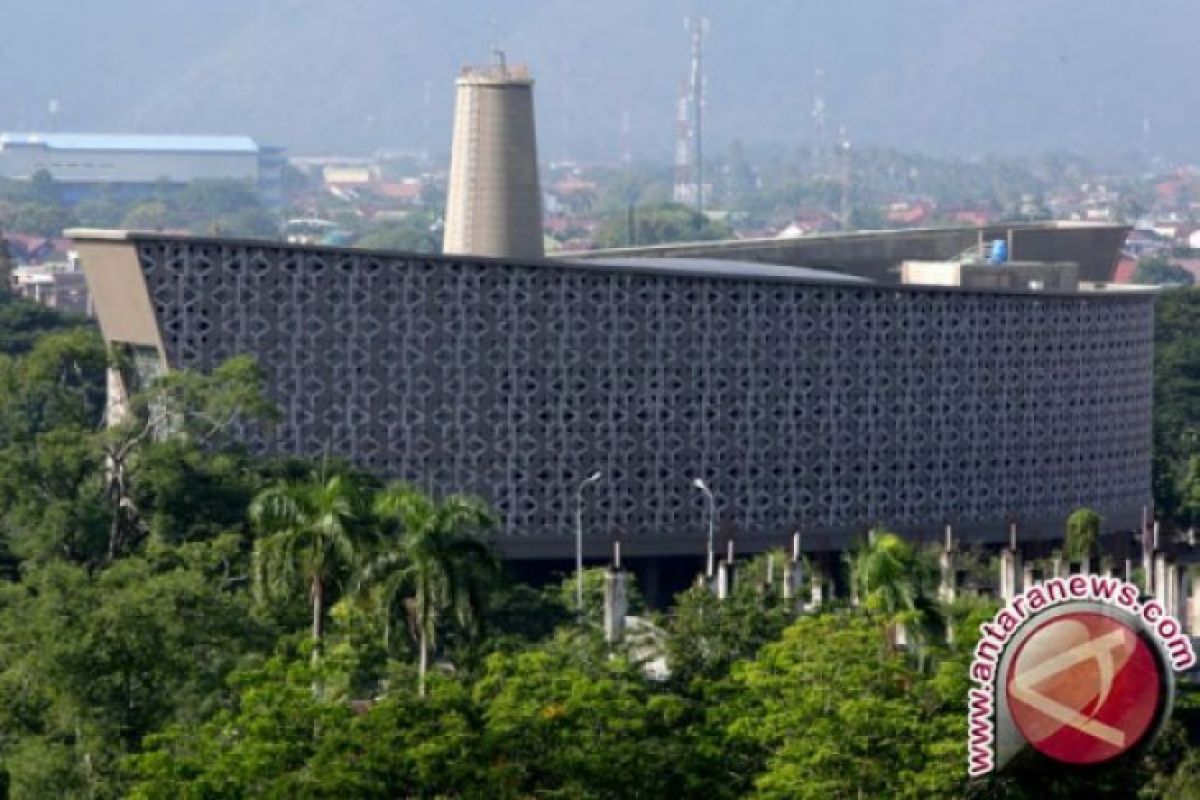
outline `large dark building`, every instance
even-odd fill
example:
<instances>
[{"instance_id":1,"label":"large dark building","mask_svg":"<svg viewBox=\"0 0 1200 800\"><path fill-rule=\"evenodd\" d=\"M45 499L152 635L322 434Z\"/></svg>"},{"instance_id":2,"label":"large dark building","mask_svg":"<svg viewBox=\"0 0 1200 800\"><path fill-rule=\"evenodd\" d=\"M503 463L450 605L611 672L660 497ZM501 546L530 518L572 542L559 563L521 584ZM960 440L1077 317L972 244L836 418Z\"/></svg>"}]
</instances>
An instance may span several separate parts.
<instances>
[{"instance_id":1,"label":"large dark building","mask_svg":"<svg viewBox=\"0 0 1200 800\"><path fill-rule=\"evenodd\" d=\"M563 261L441 257L205 238L74 231L104 335L151 367L207 369L238 353L257 357L284 416L272 433L246 432L260 450L312 455L330 452L389 477L406 479L440 492L479 493L504 515L498 543L513 558L563 558L572 552L576 490L583 476L600 469L604 478L585 495L588 550L596 555L618 534L629 556L700 555L705 547L706 506L691 482L701 476L714 491L722 535L735 534L742 551L783 544L802 526L806 549L836 549L877 521L916 536L932 536L950 521L965 540L1000 541L1015 518L1025 539L1060 537L1064 518L1078 505L1096 508L1110 530L1136 528L1150 499L1153 293L1134 290L992 291L876 284L862 278L790 267L685 259Z\"/></svg>"}]
</instances>

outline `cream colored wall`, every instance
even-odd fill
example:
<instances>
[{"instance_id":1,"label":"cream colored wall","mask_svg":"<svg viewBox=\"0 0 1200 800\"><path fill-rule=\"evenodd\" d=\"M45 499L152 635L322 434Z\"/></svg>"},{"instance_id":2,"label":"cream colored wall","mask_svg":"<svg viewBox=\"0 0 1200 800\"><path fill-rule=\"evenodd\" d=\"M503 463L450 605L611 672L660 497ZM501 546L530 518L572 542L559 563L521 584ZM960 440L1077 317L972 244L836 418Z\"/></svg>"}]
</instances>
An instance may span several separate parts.
<instances>
[{"instance_id":1,"label":"cream colored wall","mask_svg":"<svg viewBox=\"0 0 1200 800\"><path fill-rule=\"evenodd\" d=\"M160 332L133 242L122 238L92 239L74 236L68 231L78 252L102 334L106 341L142 345L155 348L159 354L162 366L166 369L166 357Z\"/></svg>"}]
</instances>

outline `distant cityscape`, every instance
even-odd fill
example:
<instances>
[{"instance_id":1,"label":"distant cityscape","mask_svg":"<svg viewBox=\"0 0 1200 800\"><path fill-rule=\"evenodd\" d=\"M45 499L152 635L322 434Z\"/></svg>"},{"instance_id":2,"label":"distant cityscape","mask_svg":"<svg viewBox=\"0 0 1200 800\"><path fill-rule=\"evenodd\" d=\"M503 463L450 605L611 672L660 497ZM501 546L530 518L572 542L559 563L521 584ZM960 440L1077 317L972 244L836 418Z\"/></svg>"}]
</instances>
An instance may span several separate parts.
<instances>
[{"instance_id":1,"label":"distant cityscape","mask_svg":"<svg viewBox=\"0 0 1200 800\"><path fill-rule=\"evenodd\" d=\"M706 181L707 208L702 214L673 198L681 196L669 164L556 162L541 164L544 244L547 254L607 247L722 238L799 237L850 229L897 229L1049 219L1118 222L1132 226L1115 280L1131 283L1139 261L1165 258L1177 268L1164 279L1191 283L1200 273L1200 168L1181 165L1161 174L1107 174L1090 171L1084 160L1052 157L964 164L889 151L750 153L736 146L712 156ZM0 217L19 292L77 311L87 305L75 288L64 229L73 225L203 233L435 253L441 246L449 164L431 162L423 153L382 152L371 158L286 157L281 148L262 146L245 137L176 137L0 134Z\"/></svg>"}]
</instances>

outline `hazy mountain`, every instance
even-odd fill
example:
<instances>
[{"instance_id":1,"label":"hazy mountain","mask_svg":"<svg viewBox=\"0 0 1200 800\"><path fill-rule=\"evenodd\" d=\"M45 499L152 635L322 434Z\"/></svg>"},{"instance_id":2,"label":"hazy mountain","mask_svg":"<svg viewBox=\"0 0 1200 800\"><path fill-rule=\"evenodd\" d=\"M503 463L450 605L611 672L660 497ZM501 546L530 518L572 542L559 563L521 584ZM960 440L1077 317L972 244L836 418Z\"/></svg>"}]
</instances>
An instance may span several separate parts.
<instances>
[{"instance_id":1,"label":"hazy mountain","mask_svg":"<svg viewBox=\"0 0 1200 800\"><path fill-rule=\"evenodd\" d=\"M59 129L248 133L296 153L369 152L379 147L448 149L454 77L461 64L487 61L496 44L535 70L542 155L613 159L621 150L621 115L630 115L629 146L636 154L665 159L672 149L676 100L687 69L688 45L682 20L697 4L712 20L707 44L708 138L715 147L733 140L806 144L813 139L812 104L818 86L826 101L829 137L844 124L852 141L959 154L1067 149L1099 155L1134 151L1200 158L1192 41L1200 27L1200 4L1192 0L974 0L765 0L698 4L681 0L503 0L7 0L0 9L0 129ZM60 107L53 123L47 110L52 97Z\"/></svg>"}]
</instances>

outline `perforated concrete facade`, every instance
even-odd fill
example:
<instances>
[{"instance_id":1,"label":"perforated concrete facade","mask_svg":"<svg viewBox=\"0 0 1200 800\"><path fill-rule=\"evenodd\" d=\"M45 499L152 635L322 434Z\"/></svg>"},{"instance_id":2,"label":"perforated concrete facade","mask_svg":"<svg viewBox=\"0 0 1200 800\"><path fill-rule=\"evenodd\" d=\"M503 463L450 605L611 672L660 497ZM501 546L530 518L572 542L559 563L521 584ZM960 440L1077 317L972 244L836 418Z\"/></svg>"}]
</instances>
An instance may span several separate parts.
<instances>
[{"instance_id":1,"label":"perforated concrete facade","mask_svg":"<svg viewBox=\"0 0 1200 800\"><path fill-rule=\"evenodd\" d=\"M967 538L1002 540L1007 519L1020 519L1024 537L1059 536L1063 517L1080 504L1100 509L1109 528L1136 525L1149 498L1153 297L1138 293L1010 294L667 273L626 268L417 256L163 237L133 239L170 367L207 370L236 353L257 356L284 417L273 433L246 432L258 450L313 455L329 452L381 473L437 490L479 493L504 515L501 543L513 556L561 556L573 551L574 489L582 477L599 468L606 478L590 491L585 522L593 551L620 533L630 554L702 553L706 516L692 477L703 476L716 494L723 529L751 549L782 543L801 525L808 546L837 548L874 521L917 535L932 535L948 520Z\"/></svg>"}]
</instances>

